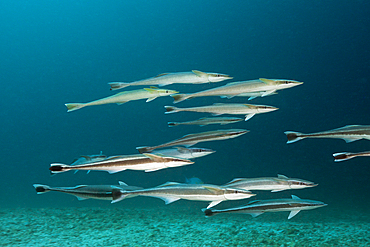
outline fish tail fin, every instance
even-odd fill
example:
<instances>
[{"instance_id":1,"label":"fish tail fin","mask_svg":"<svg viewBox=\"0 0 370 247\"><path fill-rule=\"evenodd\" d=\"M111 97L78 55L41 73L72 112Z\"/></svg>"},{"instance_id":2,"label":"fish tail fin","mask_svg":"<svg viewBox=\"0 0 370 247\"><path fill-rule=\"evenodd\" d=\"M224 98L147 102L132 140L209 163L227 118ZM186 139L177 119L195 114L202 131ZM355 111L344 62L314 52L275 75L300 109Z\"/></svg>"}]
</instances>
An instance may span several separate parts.
<instances>
[{"instance_id":1,"label":"fish tail fin","mask_svg":"<svg viewBox=\"0 0 370 247\"><path fill-rule=\"evenodd\" d=\"M168 122L168 126L171 127L177 126L179 124L176 122Z\"/></svg>"},{"instance_id":2,"label":"fish tail fin","mask_svg":"<svg viewBox=\"0 0 370 247\"><path fill-rule=\"evenodd\" d=\"M179 108L172 106L164 106L166 110L165 114L173 113L181 111L180 108Z\"/></svg>"},{"instance_id":3,"label":"fish tail fin","mask_svg":"<svg viewBox=\"0 0 370 247\"><path fill-rule=\"evenodd\" d=\"M287 131L285 132L284 132L287 136L288 141L286 142L288 143L292 143L300 140L304 138L305 137L300 136L303 134L299 132Z\"/></svg>"},{"instance_id":4,"label":"fish tail fin","mask_svg":"<svg viewBox=\"0 0 370 247\"><path fill-rule=\"evenodd\" d=\"M127 87L128 85L129 87L129 83L119 82L112 82L107 84L111 85L109 86L111 87L110 90L116 90Z\"/></svg>"},{"instance_id":5,"label":"fish tail fin","mask_svg":"<svg viewBox=\"0 0 370 247\"><path fill-rule=\"evenodd\" d=\"M112 199L111 203L115 203L120 201L126 198L129 195L123 190L116 189L118 190L113 190L112 195Z\"/></svg>"},{"instance_id":6,"label":"fish tail fin","mask_svg":"<svg viewBox=\"0 0 370 247\"><path fill-rule=\"evenodd\" d=\"M212 209L203 208L202 210L206 217L209 217L214 215L214 213Z\"/></svg>"},{"instance_id":7,"label":"fish tail fin","mask_svg":"<svg viewBox=\"0 0 370 247\"><path fill-rule=\"evenodd\" d=\"M33 184L34 187L37 193L37 194L41 194L51 191L50 187L46 185L37 184Z\"/></svg>"},{"instance_id":8,"label":"fish tail fin","mask_svg":"<svg viewBox=\"0 0 370 247\"><path fill-rule=\"evenodd\" d=\"M191 98L189 95L185 94L171 94L173 95L169 95L173 98L174 98L174 103L177 103L185 100Z\"/></svg>"},{"instance_id":9,"label":"fish tail fin","mask_svg":"<svg viewBox=\"0 0 370 247\"><path fill-rule=\"evenodd\" d=\"M152 151L151 147L143 146L145 147L136 147L136 148L141 154L144 153L150 153Z\"/></svg>"},{"instance_id":10,"label":"fish tail fin","mask_svg":"<svg viewBox=\"0 0 370 247\"><path fill-rule=\"evenodd\" d=\"M64 105L66 106L68 110L67 112L69 112L77 110L82 108L86 106L85 105L84 103L68 103Z\"/></svg>"},{"instance_id":11,"label":"fish tail fin","mask_svg":"<svg viewBox=\"0 0 370 247\"><path fill-rule=\"evenodd\" d=\"M52 164L51 164L49 169L51 172L52 173L61 173L67 171L69 171L70 170L68 165L58 163L54 163Z\"/></svg>"},{"instance_id":12,"label":"fish tail fin","mask_svg":"<svg viewBox=\"0 0 370 247\"><path fill-rule=\"evenodd\" d=\"M346 152L342 152L344 153L334 153L333 156L335 160L334 161L336 162L348 160L352 158L353 158L353 156L349 156L350 153Z\"/></svg>"}]
</instances>

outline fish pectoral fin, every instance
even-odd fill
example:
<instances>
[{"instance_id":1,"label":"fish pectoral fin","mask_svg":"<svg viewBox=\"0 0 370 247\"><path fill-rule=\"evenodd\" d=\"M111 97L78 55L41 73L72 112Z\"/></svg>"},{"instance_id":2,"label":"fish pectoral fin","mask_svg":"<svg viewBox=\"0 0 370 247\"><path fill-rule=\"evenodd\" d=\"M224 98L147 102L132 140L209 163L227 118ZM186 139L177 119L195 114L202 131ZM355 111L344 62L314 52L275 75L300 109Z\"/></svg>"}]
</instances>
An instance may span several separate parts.
<instances>
[{"instance_id":1,"label":"fish pectoral fin","mask_svg":"<svg viewBox=\"0 0 370 247\"><path fill-rule=\"evenodd\" d=\"M168 74L170 73L163 73L159 74L156 76L155 77L155 78L163 76Z\"/></svg>"},{"instance_id":2,"label":"fish pectoral fin","mask_svg":"<svg viewBox=\"0 0 370 247\"><path fill-rule=\"evenodd\" d=\"M213 193L217 193L221 191L221 189L205 185L203 186L202 187Z\"/></svg>"},{"instance_id":3,"label":"fish pectoral fin","mask_svg":"<svg viewBox=\"0 0 370 247\"><path fill-rule=\"evenodd\" d=\"M158 85L161 87L166 86L174 83L172 82L168 82L166 83L162 83Z\"/></svg>"},{"instance_id":4,"label":"fish pectoral fin","mask_svg":"<svg viewBox=\"0 0 370 247\"><path fill-rule=\"evenodd\" d=\"M247 121L252 118L255 114L255 113L251 114L247 114L245 117L245 121Z\"/></svg>"},{"instance_id":5,"label":"fish pectoral fin","mask_svg":"<svg viewBox=\"0 0 370 247\"><path fill-rule=\"evenodd\" d=\"M215 206L223 201L221 200L219 201L213 201L207 206L207 210L208 209Z\"/></svg>"},{"instance_id":6,"label":"fish pectoral fin","mask_svg":"<svg viewBox=\"0 0 370 247\"><path fill-rule=\"evenodd\" d=\"M75 197L79 200L85 200L89 198L86 198L77 196Z\"/></svg>"},{"instance_id":7,"label":"fish pectoral fin","mask_svg":"<svg viewBox=\"0 0 370 247\"><path fill-rule=\"evenodd\" d=\"M171 196L152 196L160 199L162 199L165 203L166 205L181 199L182 198Z\"/></svg>"},{"instance_id":8,"label":"fish pectoral fin","mask_svg":"<svg viewBox=\"0 0 370 247\"><path fill-rule=\"evenodd\" d=\"M163 169L163 167L158 167L156 168L146 169L145 172L151 172Z\"/></svg>"},{"instance_id":9,"label":"fish pectoral fin","mask_svg":"<svg viewBox=\"0 0 370 247\"><path fill-rule=\"evenodd\" d=\"M112 174L126 170L127 169L119 169L115 170L108 170L109 173Z\"/></svg>"},{"instance_id":10,"label":"fish pectoral fin","mask_svg":"<svg viewBox=\"0 0 370 247\"><path fill-rule=\"evenodd\" d=\"M249 214L253 217L256 217L264 213L263 211L258 211L251 213L247 213Z\"/></svg>"},{"instance_id":11,"label":"fish pectoral fin","mask_svg":"<svg viewBox=\"0 0 370 247\"><path fill-rule=\"evenodd\" d=\"M256 96L251 96L253 97L249 97L248 100L252 100L258 97Z\"/></svg>"},{"instance_id":12,"label":"fish pectoral fin","mask_svg":"<svg viewBox=\"0 0 370 247\"><path fill-rule=\"evenodd\" d=\"M219 116L223 114L224 113L212 113L212 116Z\"/></svg>"},{"instance_id":13,"label":"fish pectoral fin","mask_svg":"<svg viewBox=\"0 0 370 247\"><path fill-rule=\"evenodd\" d=\"M289 215L288 218L289 219L293 218L294 216L300 212L300 210L292 210Z\"/></svg>"},{"instance_id":14,"label":"fish pectoral fin","mask_svg":"<svg viewBox=\"0 0 370 247\"><path fill-rule=\"evenodd\" d=\"M363 138L343 138L343 140L347 143L353 142L359 140Z\"/></svg>"},{"instance_id":15,"label":"fish pectoral fin","mask_svg":"<svg viewBox=\"0 0 370 247\"><path fill-rule=\"evenodd\" d=\"M149 98L145 101L148 102L153 101L153 100L157 98L158 97L153 97Z\"/></svg>"},{"instance_id":16,"label":"fish pectoral fin","mask_svg":"<svg viewBox=\"0 0 370 247\"><path fill-rule=\"evenodd\" d=\"M115 104L120 105L121 105L129 101L120 101L122 102L118 102Z\"/></svg>"},{"instance_id":17,"label":"fish pectoral fin","mask_svg":"<svg viewBox=\"0 0 370 247\"><path fill-rule=\"evenodd\" d=\"M260 96L263 97L276 93L275 92L277 91L275 90L269 90L271 91L266 91Z\"/></svg>"},{"instance_id":18,"label":"fish pectoral fin","mask_svg":"<svg viewBox=\"0 0 370 247\"><path fill-rule=\"evenodd\" d=\"M187 147L193 146L194 145L198 143L199 142L189 142L182 144Z\"/></svg>"},{"instance_id":19,"label":"fish pectoral fin","mask_svg":"<svg viewBox=\"0 0 370 247\"><path fill-rule=\"evenodd\" d=\"M285 190L283 189L277 189L275 190L270 191L272 192L279 192Z\"/></svg>"},{"instance_id":20,"label":"fish pectoral fin","mask_svg":"<svg viewBox=\"0 0 370 247\"><path fill-rule=\"evenodd\" d=\"M158 155L153 154L149 153L143 153L143 155L149 158L153 161L158 162L163 162L164 160L164 158Z\"/></svg>"}]
</instances>

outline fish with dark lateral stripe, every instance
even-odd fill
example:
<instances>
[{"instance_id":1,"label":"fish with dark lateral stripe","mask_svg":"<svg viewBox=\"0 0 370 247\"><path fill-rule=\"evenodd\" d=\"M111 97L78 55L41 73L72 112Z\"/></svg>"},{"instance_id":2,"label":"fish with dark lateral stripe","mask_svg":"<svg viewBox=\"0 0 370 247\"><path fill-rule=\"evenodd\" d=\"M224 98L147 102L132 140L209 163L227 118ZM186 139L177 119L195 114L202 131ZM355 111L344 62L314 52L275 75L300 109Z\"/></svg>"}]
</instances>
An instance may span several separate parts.
<instances>
[{"instance_id":1,"label":"fish with dark lateral stripe","mask_svg":"<svg viewBox=\"0 0 370 247\"><path fill-rule=\"evenodd\" d=\"M141 153L147 153L159 148L163 148L171 146L183 145L184 146L189 147L196 144L200 142L213 141L220 140L224 140L232 138L235 138L249 132L248 130L240 129L228 129L226 130L220 130L204 132L186 135L181 138L160 145L149 147L137 147L136 149Z\"/></svg>"},{"instance_id":2,"label":"fish with dark lateral stripe","mask_svg":"<svg viewBox=\"0 0 370 247\"><path fill-rule=\"evenodd\" d=\"M333 156L336 162L348 160L353 158L358 157L370 156L370 151L365 151L363 152L354 153L348 152L334 153Z\"/></svg>"},{"instance_id":3,"label":"fish with dark lateral stripe","mask_svg":"<svg viewBox=\"0 0 370 247\"><path fill-rule=\"evenodd\" d=\"M37 184L33 185L37 193L37 194L41 194L46 193L52 191L60 192L76 196L78 200L94 199L103 200L110 200L114 203L122 199L122 191L130 191L143 189L144 188L133 186L129 186L123 182L119 181L119 185L80 185L73 187L51 187L47 185Z\"/></svg>"},{"instance_id":4,"label":"fish with dark lateral stripe","mask_svg":"<svg viewBox=\"0 0 370 247\"><path fill-rule=\"evenodd\" d=\"M160 74L154 77L133 82L128 83L122 82L113 82L109 83L111 90L115 90L127 87L128 86L137 86L156 85L163 86L173 84L194 84L209 83L220 82L229 79L233 79L228 75L218 73L214 73L202 72L198 70L193 70L190 72L186 72L164 73Z\"/></svg>"},{"instance_id":5,"label":"fish with dark lateral stripe","mask_svg":"<svg viewBox=\"0 0 370 247\"><path fill-rule=\"evenodd\" d=\"M244 206L225 209L220 210L214 209L202 209L206 216L212 216L216 214L225 213L232 213L249 214L256 217L266 212L275 212L290 211L288 218L289 220L302 210L307 210L319 208L328 205L324 203L319 201L303 199L298 198L297 196L292 195L292 199L279 199L263 200L259 200L253 201Z\"/></svg>"},{"instance_id":6,"label":"fish with dark lateral stripe","mask_svg":"<svg viewBox=\"0 0 370 247\"><path fill-rule=\"evenodd\" d=\"M288 131L284 132L286 135L288 140L287 143L292 143L301 140L305 138L333 138L342 139L348 143L358 140L362 139L366 139L370 140L370 125L347 125L347 126L327 131L312 133L308 134L300 133L301 132Z\"/></svg>"}]
</instances>

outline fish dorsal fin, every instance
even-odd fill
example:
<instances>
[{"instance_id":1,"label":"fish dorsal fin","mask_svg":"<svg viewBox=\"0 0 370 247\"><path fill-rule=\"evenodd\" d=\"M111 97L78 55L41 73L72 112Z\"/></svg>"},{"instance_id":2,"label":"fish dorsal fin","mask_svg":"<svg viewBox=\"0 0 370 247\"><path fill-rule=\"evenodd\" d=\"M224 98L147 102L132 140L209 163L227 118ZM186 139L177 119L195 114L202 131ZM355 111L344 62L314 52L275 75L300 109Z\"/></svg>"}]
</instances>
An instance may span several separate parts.
<instances>
[{"instance_id":1,"label":"fish dorsal fin","mask_svg":"<svg viewBox=\"0 0 370 247\"><path fill-rule=\"evenodd\" d=\"M180 147L176 147L177 150L181 153L186 153L190 150L188 148Z\"/></svg>"},{"instance_id":2,"label":"fish dorsal fin","mask_svg":"<svg viewBox=\"0 0 370 247\"><path fill-rule=\"evenodd\" d=\"M122 181L119 181L119 185L124 186L129 186L127 184Z\"/></svg>"},{"instance_id":3,"label":"fish dorsal fin","mask_svg":"<svg viewBox=\"0 0 370 247\"><path fill-rule=\"evenodd\" d=\"M155 78L167 75L170 73L162 73L160 75L159 73L156 77L155 75Z\"/></svg>"},{"instance_id":4,"label":"fish dorsal fin","mask_svg":"<svg viewBox=\"0 0 370 247\"><path fill-rule=\"evenodd\" d=\"M207 73L199 71L200 70L192 70L193 73L200 77L207 75Z\"/></svg>"},{"instance_id":5,"label":"fish dorsal fin","mask_svg":"<svg viewBox=\"0 0 370 247\"><path fill-rule=\"evenodd\" d=\"M292 195L292 199L301 200L298 196Z\"/></svg>"},{"instance_id":6,"label":"fish dorsal fin","mask_svg":"<svg viewBox=\"0 0 370 247\"><path fill-rule=\"evenodd\" d=\"M160 89L158 87L154 86L150 86L151 89Z\"/></svg>"},{"instance_id":7,"label":"fish dorsal fin","mask_svg":"<svg viewBox=\"0 0 370 247\"><path fill-rule=\"evenodd\" d=\"M76 186L72 189L78 189L83 188L88 186L86 185L79 185L77 186Z\"/></svg>"},{"instance_id":8,"label":"fish dorsal fin","mask_svg":"<svg viewBox=\"0 0 370 247\"><path fill-rule=\"evenodd\" d=\"M202 187L213 193L216 193L222 190L222 189L219 188L206 185L203 185Z\"/></svg>"},{"instance_id":9,"label":"fish dorsal fin","mask_svg":"<svg viewBox=\"0 0 370 247\"><path fill-rule=\"evenodd\" d=\"M227 183L226 184L226 185L230 185L244 180L243 178L236 178L231 181Z\"/></svg>"},{"instance_id":10,"label":"fish dorsal fin","mask_svg":"<svg viewBox=\"0 0 370 247\"><path fill-rule=\"evenodd\" d=\"M149 153L143 153L143 155L147 157L156 162L163 162L163 157L161 157L161 156Z\"/></svg>"},{"instance_id":11,"label":"fish dorsal fin","mask_svg":"<svg viewBox=\"0 0 370 247\"><path fill-rule=\"evenodd\" d=\"M113 189L122 190L122 188L120 187L115 186L111 185L110 187ZM106 193L107 193L107 192L106 191Z\"/></svg>"},{"instance_id":12,"label":"fish dorsal fin","mask_svg":"<svg viewBox=\"0 0 370 247\"><path fill-rule=\"evenodd\" d=\"M86 159L87 161L91 161L91 157L86 155L81 155L81 157Z\"/></svg>"},{"instance_id":13,"label":"fish dorsal fin","mask_svg":"<svg viewBox=\"0 0 370 247\"><path fill-rule=\"evenodd\" d=\"M178 185L181 183L175 182L165 182L167 183L157 186L158 187L164 187Z\"/></svg>"},{"instance_id":14,"label":"fish dorsal fin","mask_svg":"<svg viewBox=\"0 0 370 247\"><path fill-rule=\"evenodd\" d=\"M270 84L274 83L274 80L264 78L260 78L258 79L266 84Z\"/></svg>"},{"instance_id":15,"label":"fish dorsal fin","mask_svg":"<svg viewBox=\"0 0 370 247\"><path fill-rule=\"evenodd\" d=\"M145 88L143 89L151 93L157 92L157 89L149 88Z\"/></svg>"},{"instance_id":16,"label":"fish dorsal fin","mask_svg":"<svg viewBox=\"0 0 370 247\"><path fill-rule=\"evenodd\" d=\"M248 206L251 205L255 204L260 202L260 200L256 200L252 201L247 204Z\"/></svg>"},{"instance_id":17,"label":"fish dorsal fin","mask_svg":"<svg viewBox=\"0 0 370 247\"><path fill-rule=\"evenodd\" d=\"M284 175L278 174L278 178L281 179L290 179L288 177Z\"/></svg>"},{"instance_id":18,"label":"fish dorsal fin","mask_svg":"<svg viewBox=\"0 0 370 247\"><path fill-rule=\"evenodd\" d=\"M294 217L294 216L300 212L300 210L294 210L292 211L291 211L288 217L288 219L290 219Z\"/></svg>"},{"instance_id":19,"label":"fish dorsal fin","mask_svg":"<svg viewBox=\"0 0 370 247\"><path fill-rule=\"evenodd\" d=\"M118 156L112 156L108 157L103 161L111 160L124 157L123 155L116 155Z\"/></svg>"}]
</instances>

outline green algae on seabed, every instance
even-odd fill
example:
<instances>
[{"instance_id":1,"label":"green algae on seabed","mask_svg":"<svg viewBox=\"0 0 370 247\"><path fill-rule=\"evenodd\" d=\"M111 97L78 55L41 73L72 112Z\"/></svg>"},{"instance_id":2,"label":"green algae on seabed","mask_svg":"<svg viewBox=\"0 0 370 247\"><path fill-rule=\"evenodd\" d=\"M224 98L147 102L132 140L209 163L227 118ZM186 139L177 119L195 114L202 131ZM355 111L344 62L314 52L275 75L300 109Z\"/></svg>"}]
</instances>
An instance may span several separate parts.
<instances>
[{"instance_id":1,"label":"green algae on seabed","mask_svg":"<svg viewBox=\"0 0 370 247\"><path fill-rule=\"evenodd\" d=\"M202 212L195 206L191 208L179 205L168 205L168 206L148 208L67 208L1 209L0 213L2 221L0 235L0 246L177 246L292 246L370 246L370 216L353 212L345 214L341 211L333 212L329 210L324 210L331 215L311 211L301 212L298 217L287 221L287 213L265 214L255 218L245 215L230 214L205 218Z\"/></svg>"}]
</instances>

